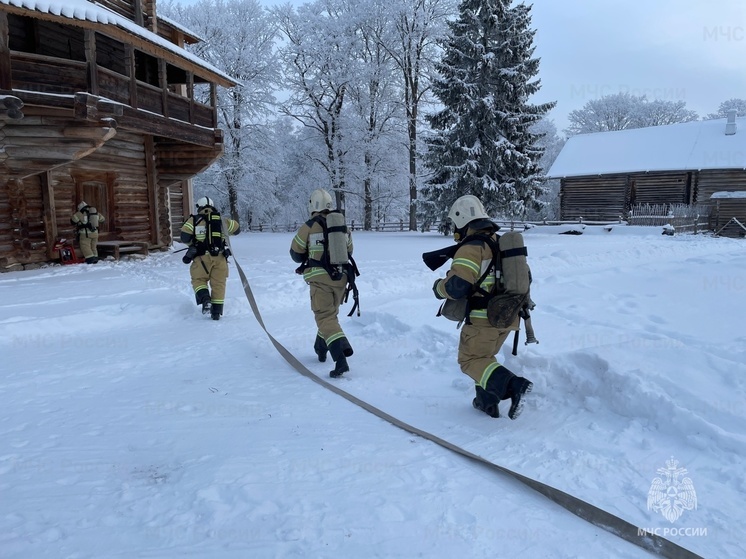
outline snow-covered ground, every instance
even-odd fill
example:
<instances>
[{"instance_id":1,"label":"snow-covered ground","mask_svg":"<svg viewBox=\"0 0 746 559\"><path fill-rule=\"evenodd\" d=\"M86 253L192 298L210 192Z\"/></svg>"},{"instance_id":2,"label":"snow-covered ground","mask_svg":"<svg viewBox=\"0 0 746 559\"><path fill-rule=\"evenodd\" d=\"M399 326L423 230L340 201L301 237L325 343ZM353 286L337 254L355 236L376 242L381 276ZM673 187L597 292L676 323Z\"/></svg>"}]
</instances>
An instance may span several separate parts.
<instances>
[{"instance_id":1,"label":"snow-covered ground","mask_svg":"<svg viewBox=\"0 0 746 559\"><path fill-rule=\"evenodd\" d=\"M58 267L0 275L0 556L4 558L256 558L649 557L649 553L582 520L520 484L387 423L298 374L280 357L252 315L232 264L224 319L216 323L198 313L180 254L160 253L143 260ZM540 345L520 346L517 358L505 346L500 361L534 381L534 392L519 420L493 419L471 408L473 385L455 363L458 334L455 324L434 316L439 305L431 293L432 281L446 271L430 272L420 256L451 241L434 233L355 233L362 315L341 320L355 350L350 372L332 383L401 419L506 467L570 493L642 527L652 529L706 558L744 557L746 413L746 241L699 236L661 236L660 230L618 227L609 232L588 228L582 236L560 235L555 228L536 228L526 233L533 275L534 325ZM326 378L331 365L316 362L312 347L315 331L305 286L288 255L292 234L266 233L234 237L234 253L246 272L269 331L313 371ZM647 506L649 490L672 457L687 470L698 504L671 522Z\"/></svg>"}]
</instances>

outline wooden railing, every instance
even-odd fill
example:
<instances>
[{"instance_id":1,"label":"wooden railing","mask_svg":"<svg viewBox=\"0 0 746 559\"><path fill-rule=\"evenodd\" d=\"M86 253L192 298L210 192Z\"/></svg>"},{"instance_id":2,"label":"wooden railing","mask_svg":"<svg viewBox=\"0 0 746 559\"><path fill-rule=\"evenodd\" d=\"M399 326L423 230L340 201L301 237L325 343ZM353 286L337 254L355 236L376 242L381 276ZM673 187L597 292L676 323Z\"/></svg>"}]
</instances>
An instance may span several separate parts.
<instances>
[{"instance_id":1,"label":"wooden railing","mask_svg":"<svg viewBox=\"0 0 746 559\"><path fill-rule=\"evenodd\" d=\"M78 61L55 59L46 56L12 51L12 84L14 89L46 93L69 94L88 91L86 64ZM166 107L163 106L163 94L160 88L141 81L136 81L137 108L192 124L208 128L214 128L213 108L170 91L166 95ZM107 68L97 66L98 95L126 105L130 105L130 78Z\"/></svg>"}]
</instances>

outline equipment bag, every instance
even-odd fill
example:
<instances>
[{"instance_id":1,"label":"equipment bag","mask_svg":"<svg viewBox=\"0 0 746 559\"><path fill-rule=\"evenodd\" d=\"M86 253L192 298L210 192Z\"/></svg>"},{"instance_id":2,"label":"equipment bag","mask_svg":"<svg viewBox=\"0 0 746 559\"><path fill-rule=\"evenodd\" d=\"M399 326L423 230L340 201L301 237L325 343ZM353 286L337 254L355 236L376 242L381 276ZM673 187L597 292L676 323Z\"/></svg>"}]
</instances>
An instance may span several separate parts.
<instances>
[{"instance_id":1,"label":"equipment bag","mask_svg":"<svg viewBox=\"0 0 746 559\"><path fill-rule=\"evenodd\" d=\"M442 316L449 320L450 320L460 323L465 320L469 311L469 305L468 298L464 298L460 299L446 299L441 306L436 316Z\"/></svg>"}]
</instances>

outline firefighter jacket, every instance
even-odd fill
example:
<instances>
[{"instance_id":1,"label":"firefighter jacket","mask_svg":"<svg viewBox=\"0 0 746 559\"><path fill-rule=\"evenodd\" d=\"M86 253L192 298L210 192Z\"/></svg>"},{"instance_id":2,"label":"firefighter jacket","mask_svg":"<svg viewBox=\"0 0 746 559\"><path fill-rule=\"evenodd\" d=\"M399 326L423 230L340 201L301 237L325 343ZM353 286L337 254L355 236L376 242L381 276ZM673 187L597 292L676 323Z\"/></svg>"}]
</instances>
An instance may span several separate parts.
<instances>
[{"instance_id":1,"label":"firefighter jacket","mask_svg":"<svg viewBox=\"0 0 746 559\"><path fill-rule=\"evenodd\" d=\"M293 260L303 266L303 277L307 282L320 277L329 275L326 269L320 265L324 257L324 226L318 221L325 220L326 212L314 212L310 220L301 226L293 239L290 250L290 255ZM351 234L347 231L347 252L349 256L353 253L353 243Z\"/></svg>"},{"instance_id":2,"label":"firefighter jacket","mask_svg":"<svg viewBox=\"0 0 746 559\"><path fill-rule=\"evenodd\" d=\"M191 215L182 226L180 236L181 242L196 248L196 256L201 256L209 252L212 256L216 256L221 253L225 254L226 248L226 238L230 235L236 235L240 233L240 226L237 221L227 218L223 218L217 211L210 207L205 207L195 215Z\"/></svg>"},{"instance_id":3,"label":"firefighter jacket","mask_svg":"<svg viewBox=\"0 0 746 559\"><path fill-rule=\"evenodd\" d=\"M487 300L485 295L476 290L476 282L484 275L491 263L493 256L491 248L486 242L476 239L463 243L453 256L451 267L445 278L438 280L433 287L436 296L440 299L462 299L466 297L470 298L470 319L478 318L487 320L486 304ZM497 275L494 269L484 278L479 287L488 294L492 293L495 287ZM489 235L497 245L497 236L488 230L477 230L469 228L466 236L478 233Z\"/></svg>"},{"instance_id":4,"label":"firefighter jacket","mask_svg":"<svg viewBox=\"0 0 746 559\"><path fill-rule=\"evenodd\" d=\"M98 231L100 224L104 222L105 218L102 214L98 213L95 207L88 206L73 214L70 220L72 224L76 227L76 231L79 236L98 238Z\"/></svg>"}]
</instances>

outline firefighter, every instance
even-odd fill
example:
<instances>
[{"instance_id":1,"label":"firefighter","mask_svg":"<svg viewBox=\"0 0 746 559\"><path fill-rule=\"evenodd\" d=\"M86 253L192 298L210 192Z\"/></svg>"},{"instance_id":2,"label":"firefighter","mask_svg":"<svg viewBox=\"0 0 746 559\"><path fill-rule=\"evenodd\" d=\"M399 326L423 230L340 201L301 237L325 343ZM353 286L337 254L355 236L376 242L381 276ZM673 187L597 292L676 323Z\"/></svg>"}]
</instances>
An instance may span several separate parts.
<instances>
[{"instance_id":1,"label":"firefighter","mask_svg":"<svg viewBox=\"0 0 746 559\"><path fill-rule=\"evenodd\" d=\"M458 299L469 298L469 314L461 330L458 351L458 362L462 371L476 382L476 395L472 402L474 407L495 418L499 417L498 403L502 400L511 400L508 417L515 420L523 409L523 396L531 390L533 385L529 380L516 375L497 361L496 356L509 334L519 328L520 317L507 329L498 329L490 325L487 316L485 295L476 290L475 284L486 271L492 260L492 250L486 242L476 239L467 241L460 246L453 257L451 267L445 278L437 279L432 287L437 299ZM469 235L482 234L489 236L497 243L496 232L498 228L488 217L480 200L473 195L465 195L455 201L448 215L455 228L454 238L457 242ZM493 270L484 277L480 287L488 294L494 292L497 276Z\"/></svg>"},{"instance_id":2,"label":"firefighter","mask_svg":"<svg viewBox=\"0 0 746 559\"><path fill-rule=\"evenodd\" d=\"M290 255L294 262L302 264L295 272L302 274L310 289L310 301L317 328L314 349L320 362L326 362L328 352L336 364L330 375L333 379L350 370L346 359L353 355L353 350L338 320L338 312L344 298L348 282L348 276L328 264L330 247L325 244L326 219L332 208L332 197L326 190L318 189L312 192L308 205L311 219L302 225L293 239L290 250ZM352 255L353 247L351 235L347 231L342 242L347 245L341 249L348 255Z\"/></svg>"},{"instance_id":3,"label":"firefighter","mask_svg":"<svg viewBox=\"0 0 746 559\"><path fill-rule=\"evenodd\" d=\"M191 283L194 290L197 306L201 305L203 314L210 314L213 320L219 320L224 311L224 301L229 270L227 260L231 253L226 240L228 235L236 235L240 233L239 223L231 219L223 218L215 207L211 197L202 197L197 202L197 213L190 216L182 226L180 240L189 246L182 261L190 266Z\"/></svg>"},{"instance_id":4,"label":"firefighter","mask_svg":"<svg viewBox=\"0 0 746 559\"><path fill-rule=\"evenodd\" d=\"M96 208L88 205L85 201L81 201L77 207L77 212L73 214L70 220L72 224L76 227L76 236L82 253L87 264L94 264L99 261L97 249L97 245L99 236L99 225L105 221L104 216L97 212Z\"/></svg>"}]
</instances>

